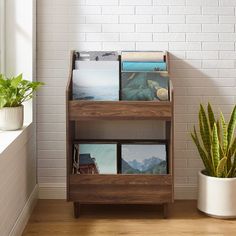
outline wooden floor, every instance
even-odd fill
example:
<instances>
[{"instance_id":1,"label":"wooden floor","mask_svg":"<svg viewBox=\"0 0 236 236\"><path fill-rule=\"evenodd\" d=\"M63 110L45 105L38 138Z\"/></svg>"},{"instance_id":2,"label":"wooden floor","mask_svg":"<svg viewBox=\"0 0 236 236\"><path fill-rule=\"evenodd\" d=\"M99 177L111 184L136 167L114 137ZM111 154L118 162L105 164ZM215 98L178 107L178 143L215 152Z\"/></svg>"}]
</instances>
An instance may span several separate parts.
<instances>
[{"instance_id":1,"label":"wooden floor","mask_svg":"<svg viewBox=\"0 0 236 236\"><path fill-rule=\"evenodd\" d=\"M61 200L39 200L39 201L23 234L25 236L113 236L122 235L145 236L168 236L172 235L177 236L192 236L196 235L201 236L236 236L236 221L232 220L225 220L215 219L208 217L196 210L196 201L177 201L170 208L170 214L169 219L163 219L160 206L155 206L111 205L87 205L81 207L81 216L78 220L73 218L73 209L72 204Z\"/></svg>"}]
</instances>

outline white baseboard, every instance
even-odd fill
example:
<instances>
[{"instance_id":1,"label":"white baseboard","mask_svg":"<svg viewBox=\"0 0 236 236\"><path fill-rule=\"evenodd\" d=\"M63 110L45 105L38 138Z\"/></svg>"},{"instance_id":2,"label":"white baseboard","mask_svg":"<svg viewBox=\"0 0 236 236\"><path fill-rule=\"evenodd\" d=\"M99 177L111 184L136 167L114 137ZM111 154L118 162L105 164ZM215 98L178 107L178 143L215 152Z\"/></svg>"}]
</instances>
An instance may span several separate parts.
<instances>
[{"instance_id":1,"label":"white baseboard","mask_svg":"<svg viewBox=\"0 0 236 236\"><path fill-rule=\"evenodd\" d=\"M38 196L38 185L36 185L30 196L21 212L14 225L9 235L10 236L17 236L22 235L22 234L27 223L35 206L37 202Z\"/></svg>"},{"instance_id":2,"label":"white baseboard","mask_svg":"<svg viewBox=\"0 0 236 236\"><path fill-rule=\"evenodd\" d=\"M66 199L66 184L62 183L56 183L58 184L53 183L49 183L47 184L39 184L39 199ZM178 185L180 186L175 186L175 199L177 200L188 199L188 200L197 198L197 186L184 186Z\"/></svg>"}]
</instances>

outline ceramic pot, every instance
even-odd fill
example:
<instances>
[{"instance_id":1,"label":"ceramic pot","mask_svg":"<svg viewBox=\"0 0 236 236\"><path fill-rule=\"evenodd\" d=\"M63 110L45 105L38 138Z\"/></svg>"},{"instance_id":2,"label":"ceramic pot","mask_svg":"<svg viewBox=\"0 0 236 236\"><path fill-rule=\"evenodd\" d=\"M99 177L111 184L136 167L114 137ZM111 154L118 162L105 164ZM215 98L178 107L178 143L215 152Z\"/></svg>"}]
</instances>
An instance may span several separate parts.
<instances>
[{"instance_id":1,"label":"ceramic pot","mask_svg":"<svg viewBox=\"0 0 236 236\"><path fill-rule=\"evenodd\" d=\"M211 216L218 218L236 218L236 178L222 178L212 177L205 175L202 170L198 175L199 179L198 187L199 185L198 194L198 209L203 212Z\"/></svg>"},{"instance_id":2,"label":"ceramic pot","mask_svg":"<svg viewBox=\"0 0 236 236\"><path fill-rule=\"evenodd\" d=\"M0 110L0 129L2 130L9 131L21 129L23 125L23 105L16 107L5 107L1 109Z\"/></svg>"}]
</instances>

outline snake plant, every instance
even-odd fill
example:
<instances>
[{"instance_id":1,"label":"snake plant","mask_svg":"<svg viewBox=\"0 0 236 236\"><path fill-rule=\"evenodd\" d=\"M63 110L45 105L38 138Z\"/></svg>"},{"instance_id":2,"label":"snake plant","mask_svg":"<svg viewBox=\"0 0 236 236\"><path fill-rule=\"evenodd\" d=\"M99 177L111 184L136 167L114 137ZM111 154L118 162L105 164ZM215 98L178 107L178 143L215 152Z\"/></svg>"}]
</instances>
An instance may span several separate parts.
<instances>
[{"instance_id":1,"label":"snake plant","mask_svg":"<svg viewBox=\"0 0 236 236\"><path fill-rule=\"evenodd\" d=\"M200 105L199 116L198 114L199 122L199 132L196 131L196 127L194 125L194 129L191 135L199 153L205 167L206 174L210 176L224 178L231 178L236 177L236 139L235 135L236 119L236 104L234 107L230 118L228 124L225 120L224 115L220 112L220 116L217 120L209 102L206 111L202 105Z\"/></svg>"}]
</instances>

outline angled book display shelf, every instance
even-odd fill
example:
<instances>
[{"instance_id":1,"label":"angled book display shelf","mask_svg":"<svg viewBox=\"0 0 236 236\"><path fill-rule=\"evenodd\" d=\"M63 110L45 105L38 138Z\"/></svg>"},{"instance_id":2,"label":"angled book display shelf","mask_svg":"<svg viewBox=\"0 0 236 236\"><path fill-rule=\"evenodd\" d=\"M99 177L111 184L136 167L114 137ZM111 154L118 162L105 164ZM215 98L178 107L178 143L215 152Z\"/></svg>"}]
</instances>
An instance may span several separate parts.
<instances>
[{"instance_id":1,"label":"angled book display shelf","mask_svg":"<svg viewBox=\"0 0 236 236\"><path fill-rule=\"evenodd\" d=\"M80 204L163 204L163 209L164 217L167 217L168 211L168 204L173 202L174 197L173 158L173 132L174 128L173 95L173 89L170 85L170 97L169 101L104 101L78 100L73 100L73 94L72 72L75 67L76 56L74 50L71 54L71 62L69 79L67 84L66 99L67 135L67 200L74 202L74 211L75 217L79 217L79 208ZM74 174L73 169L73 148L76 141L76 123L83 121L96 121L98 120L131 120L157 120L161 120L165 122L165 138L168 145L167 166L167 174L103 174ZM168 61L168 54L166 53L167 63Z\"/></svg>"}]
</instances>

